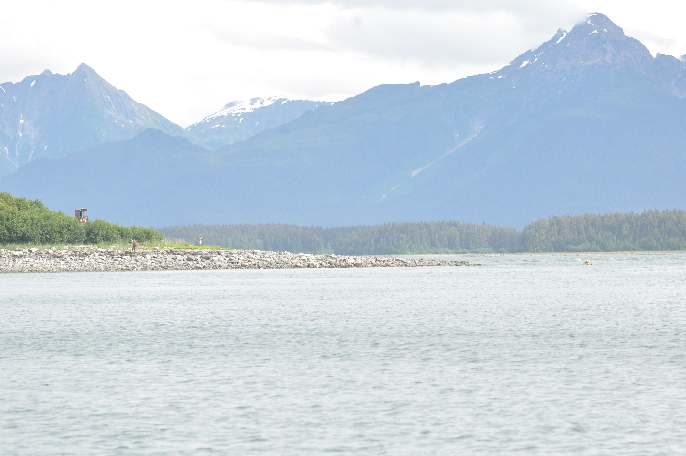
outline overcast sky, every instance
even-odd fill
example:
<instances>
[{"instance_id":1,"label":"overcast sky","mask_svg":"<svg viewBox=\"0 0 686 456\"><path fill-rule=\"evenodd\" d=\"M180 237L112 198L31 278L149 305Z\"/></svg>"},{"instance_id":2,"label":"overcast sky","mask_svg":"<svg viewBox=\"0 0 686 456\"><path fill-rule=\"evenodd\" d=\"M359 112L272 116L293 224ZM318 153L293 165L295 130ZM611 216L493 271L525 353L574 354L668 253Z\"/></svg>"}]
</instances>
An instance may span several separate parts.
<instances>
[{"instance_id":1,"label":"overcast sky","mask_svg":"<svg viewBox=\"0 0 686 456\"><path fill-rule=\"evenodd\" d=\"M291 97L335 102L382 83L409 83L436 84L498 69L523 52L549 39L559 27L568 30L592 11L606 14L629 35L639 39L654 53L686 55L686 28L683 24L685 6L674 6L674 0L633 1L629 0L223 0L180 1L176 0L60 0L36 0L32 1L0 0L0 82L15 82L48 69L61 74L71 73L83 61L116 87L184 127L221 108L223 104L233 100L281 94Z\"/></svg>"}]
</instances>

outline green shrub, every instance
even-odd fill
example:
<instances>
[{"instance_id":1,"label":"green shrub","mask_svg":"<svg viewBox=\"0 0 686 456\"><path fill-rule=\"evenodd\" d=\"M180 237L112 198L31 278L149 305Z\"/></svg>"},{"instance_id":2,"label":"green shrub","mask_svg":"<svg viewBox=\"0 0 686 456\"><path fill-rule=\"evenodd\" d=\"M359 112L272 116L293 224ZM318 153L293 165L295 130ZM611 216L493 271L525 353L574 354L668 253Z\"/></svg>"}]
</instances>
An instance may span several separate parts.
<instances>
[{"instance_id":1,"label":"green shrub","mask_svg":"<svg viewBox=\"0 0 686 456\"><path fill-rule=\"evenodd\" d=\"M61 212L52 211L45 207L40 200L29 200L0 192L0 245L9 244L91 244L114 243L127 243L132 239L136 239L141 242L160 242L164 237L154 229L134 226L128 227L111 223L98 219L92 222L82 223L70 216Z\"/></svg>"}]
</instances>

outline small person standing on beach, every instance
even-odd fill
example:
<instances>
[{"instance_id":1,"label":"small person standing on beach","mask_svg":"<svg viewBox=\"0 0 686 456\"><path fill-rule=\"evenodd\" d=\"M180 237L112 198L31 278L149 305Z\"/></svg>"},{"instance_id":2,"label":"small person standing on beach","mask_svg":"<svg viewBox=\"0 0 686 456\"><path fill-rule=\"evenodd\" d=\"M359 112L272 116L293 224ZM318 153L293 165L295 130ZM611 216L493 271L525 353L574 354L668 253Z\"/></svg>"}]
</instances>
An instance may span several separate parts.
<instances>
[{"instance_id":1,"label":"small person standing on beach","mask_svg":"<svg viewBox=\"0 0 686 456\"><path fill-rule=\"evenodd\" d=\"M135 251L138 244L138 242L134 239L131 240L132 246L132 251L136 252Z\"/></svg>"}]
</instances>

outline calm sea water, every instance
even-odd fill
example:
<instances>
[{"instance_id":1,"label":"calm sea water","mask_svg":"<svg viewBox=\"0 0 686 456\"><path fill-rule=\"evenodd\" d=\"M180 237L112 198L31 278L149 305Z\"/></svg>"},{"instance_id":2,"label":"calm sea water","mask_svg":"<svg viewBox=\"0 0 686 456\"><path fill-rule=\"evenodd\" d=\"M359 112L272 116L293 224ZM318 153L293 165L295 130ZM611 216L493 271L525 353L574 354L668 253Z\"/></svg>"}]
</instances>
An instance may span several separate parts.
<instances>
[{"instance_id":1,"label":"calm sea water","mask_svg":"<svg viewBox=\"0 0 686 456\"><path fill-rule=\"evenodd\" d=\"M191 454L270 455L318 455L326 453L353 455L686 455L686 255L616 255L459 257L487 265L470 268L203 271L0 275L0 455L181 455ZM593 266L580 265L587 258Z\"/></svg>"}]
</instances>

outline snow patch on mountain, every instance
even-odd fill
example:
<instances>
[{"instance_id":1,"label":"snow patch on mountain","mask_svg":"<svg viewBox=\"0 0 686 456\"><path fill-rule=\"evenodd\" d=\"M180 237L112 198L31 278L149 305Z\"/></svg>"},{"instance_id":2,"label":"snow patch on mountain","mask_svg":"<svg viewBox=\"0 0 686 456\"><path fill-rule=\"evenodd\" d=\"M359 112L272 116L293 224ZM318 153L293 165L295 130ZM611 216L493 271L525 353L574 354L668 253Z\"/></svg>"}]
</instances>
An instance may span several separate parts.
<instances>
[{"instance_id":1,"label":"snow patch on mountain","mask_svg":"<svg viewBox=\"0 0 686 456\"><path fill-rule=\"evenodd\" d=\"M289 101L285 96L281 95L274 96L265 98L256 97L246 101L234 101L225 105L223 109L206 117L200 122L197 124L208 122L215 118L231 116L253 112L257 109L271 105L281 100L283 105Z\"/></svg>"},{"instance_id":2,"label":"snow patch on mountain","mask_svg":"<svg viewBox=\"0 0 686 456\"><path fill-rule=\"evenodd\" d=\"M313 110L326 103L309 100L291 100L282 95L264 97L256 97L246 101L235 101L227 104L220 110L187 127L186 130L201 140L207 147L214 149L247 139L265 130L277 127L300 117L306 112Z\"/></svg>"}]
</instances>

